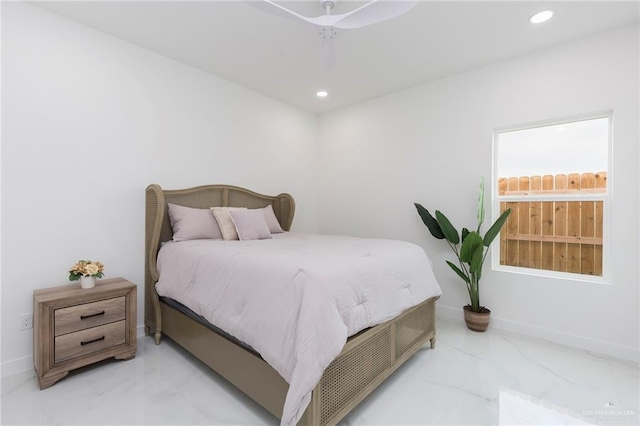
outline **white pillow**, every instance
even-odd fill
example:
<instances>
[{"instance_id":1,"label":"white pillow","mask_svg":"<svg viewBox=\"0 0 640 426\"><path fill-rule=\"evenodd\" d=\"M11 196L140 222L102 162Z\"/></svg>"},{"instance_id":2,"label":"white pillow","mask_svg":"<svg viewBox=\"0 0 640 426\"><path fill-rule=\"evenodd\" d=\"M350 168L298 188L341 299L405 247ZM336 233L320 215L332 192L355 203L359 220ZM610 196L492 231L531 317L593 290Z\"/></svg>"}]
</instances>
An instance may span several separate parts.
<instances>
[{"instance_id":1,"label":"white pillow","mask_svg":"<svg viewBox=\"0 0 640 426\"><path fill-rule=\"evenodd\" d=\"M263 212L262 209L251 209L249 210L230 210L229 214L236 228L240 240L242 241L262 239L271 239L272 237Z\"/></svg>"},{"instance_id":2,"label":"white pillow","mask_svg":"<svg viewBox=\"0 0 640 426\"><path fill-rule=\"evenodd\" d=\"M246 210L246 207L211 207L210 209L217 222L222 235L223 240L227 241L232 240L238 240L239 238L235 225L232 220L229 214L229 210Z\"/></svg>"},{"instance_id":3,"label":"white pillow","mask_svg":"<svg viewBox=\"0 0 640 426\"><path fill-rule=\"evenodd\" d=\"M208 209L204 209L192 208L168 203L168 213L173 233L173 241L181 241L199 239L222 239L223 237L216 221Z\"/></svg>"},{"instance_id":4,"label":"white pillow","mask_svg":"<svg viewBox=\"0 0 640 426\"><path fill-rule=\"evenodd\" d=\"M275 215L273 208L271 204L270 204L260 210L263 210L267 226L268 226L270 233L282 233L284 232L279 223Z\"/></svg>"}]
</instances>

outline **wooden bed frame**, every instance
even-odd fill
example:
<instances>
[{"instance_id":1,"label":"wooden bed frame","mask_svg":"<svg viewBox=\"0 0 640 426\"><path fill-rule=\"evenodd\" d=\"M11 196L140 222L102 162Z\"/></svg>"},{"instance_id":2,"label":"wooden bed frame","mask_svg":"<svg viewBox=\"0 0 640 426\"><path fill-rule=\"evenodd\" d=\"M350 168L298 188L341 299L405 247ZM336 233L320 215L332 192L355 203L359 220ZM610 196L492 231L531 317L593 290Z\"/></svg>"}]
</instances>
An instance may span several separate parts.
<instances>
[{"instance_id":1,"label":"wooden bed frame","mask_svg":"<svg viewBox=\"0 0 640 426\"><path fill-rule=\"evenodd\" d=\"M289 231L294 217L295 203L291 195L266 196L243 188L226 185L211 185L179 190L164 190L158 185L150 185L146 190L145 269L145 335L153 334L157 345L163 333L233 384L275 416L281 418L284 403L289 384L268 364L248 350L215 332L160 300L154 287L159 277L156 265L156 259L161 243L173 239L167 212L167 203L199 208L218 206L230 206L258 208L271 204L283 229ZM312 399L298 425L319 426L336 424L392 373L429 340L434 349L436 330L435 297L403 312L396 318L363 331L349 338L342 352L328 367L312 393Z\"/></svg>"}]
</instances>

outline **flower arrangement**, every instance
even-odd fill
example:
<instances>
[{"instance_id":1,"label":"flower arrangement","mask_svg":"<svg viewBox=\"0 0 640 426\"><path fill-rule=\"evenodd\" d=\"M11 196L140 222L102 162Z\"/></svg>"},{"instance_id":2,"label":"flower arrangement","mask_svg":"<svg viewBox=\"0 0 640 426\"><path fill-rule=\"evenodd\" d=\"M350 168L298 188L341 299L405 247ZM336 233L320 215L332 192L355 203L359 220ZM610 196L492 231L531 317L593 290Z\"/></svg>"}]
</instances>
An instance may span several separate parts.
<instances>
[{"instance_id":1,"label":"flower arrangement","mask_svg":"<svg viewBox=\"0 0 640 426\"><path fill-rule=\"evenodd\" d=\"M104 265L100 262L94 262L90 260L80 260L75 264L73 265L69 271L69 281L78 281L81 277L85 277L92 276L98 278L102 278L104 275Z\"/></svg>"}]
</instances>

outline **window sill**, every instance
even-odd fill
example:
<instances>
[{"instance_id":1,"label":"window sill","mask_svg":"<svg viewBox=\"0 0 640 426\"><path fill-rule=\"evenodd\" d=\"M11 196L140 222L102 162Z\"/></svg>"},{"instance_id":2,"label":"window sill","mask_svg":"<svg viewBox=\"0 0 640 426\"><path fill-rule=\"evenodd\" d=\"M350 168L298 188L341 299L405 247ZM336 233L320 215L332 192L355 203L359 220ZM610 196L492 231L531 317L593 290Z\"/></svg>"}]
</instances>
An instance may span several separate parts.
<instances>
[{"instance_id":1,"label":"window sill","mask_svg":"<svg viewBox=\"0 0 640 426\"><path fill-rule=\"evenodd\" d=\"M500 265L492 265L492 270L502 272L512 273L533 276L555 279L583 282L584 283L590 283L612 285L611 277L606 275L602 276L594 276L575 273L552 271L529 268Z\"/></svg>"}]
</instances>

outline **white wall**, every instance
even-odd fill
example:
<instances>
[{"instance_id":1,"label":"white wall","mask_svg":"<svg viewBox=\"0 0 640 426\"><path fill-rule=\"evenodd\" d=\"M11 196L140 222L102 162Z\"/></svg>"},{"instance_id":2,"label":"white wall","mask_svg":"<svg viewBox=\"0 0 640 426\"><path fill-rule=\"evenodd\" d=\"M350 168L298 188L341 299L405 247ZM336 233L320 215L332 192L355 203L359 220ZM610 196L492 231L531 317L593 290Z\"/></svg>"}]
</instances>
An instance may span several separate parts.
<instances>
[{"instance_id":1,"label":"white wall","mask_svg":"<svg viewBox=\"0 0 640 426\"><path fill-rule=\"evenodd\" d=\"M2 363L6 369L31 368L32 331L18 331L18 314L32 312L32 290L66 284L68 268L81 257L105 262L107 277L123 276L138 284L138 323L142 325L143 289L144 187L153 182L169 189L212 183L236 184L267 194L291 192L298 201L294 230L317 231L316 145L317 121L315 116L27 4L2 3L2 205Z\"/></svg>"},{"instance_id":2,"label":"white wall","mask_svg":"<svg viewBox=\"0 0 640 426\"><path fill-rule=\"evenodd\" d=\"M451 257L446 246L431 238L412 207L414 200L445 211L457 225L475 223L475 200L479 176L491 177L491 140L493 128L613 108L614 112L614 167L612 173L614 200L614 285L585 283L494 272L487 266L483 280L483 302L492 309L494 325L630 358L638 346L638 257L639 138L638 27L624 28L428 84L322 116L319 124L315 116L24 3L2 3L2 211L1 360L4 367L31 369L32 332L17 332L19 314L32 311L32 290L66 283L68 266L83 257L106 262L108 277L123 276L143 286L143 189L151 182L174 188L217 182L242 185L264 193L291 192L298 202L294 229L409 240L421 244L433 259L444 293L439 305L441 313L455 314L466 301L465 289L443 262ZM139 325L142 318L142 290L140 286Z\"/></svg>"},{"instance_id":3,"label":"white wall","mask_svg":"<svg viewBox=\"0 0 640 426\"><path fill-rule=\"evenodd\" d=\"M638 357L638 327L638 145L639 131L638 26L631 26L580 40L417 87L324 115L320 119L320 175L319 228L320 232L403 239L419 243L432 258L444 293L439 303L440 313L458 316L468 297L463 284L444 262L452 256L447 245L432 238L415 212L412 202L420 202L430 210L441 209L459 228L475 226L477 190L480 175L490 180L492 173L492 133L497 128L610 109L614 111L613 169L610 174L613 194L613 284L609 285L530 276L490 270L491 261L487 260L482 281L481 302L491 309L494 325L628 358Z\"/></svg>"}]
</instances>

